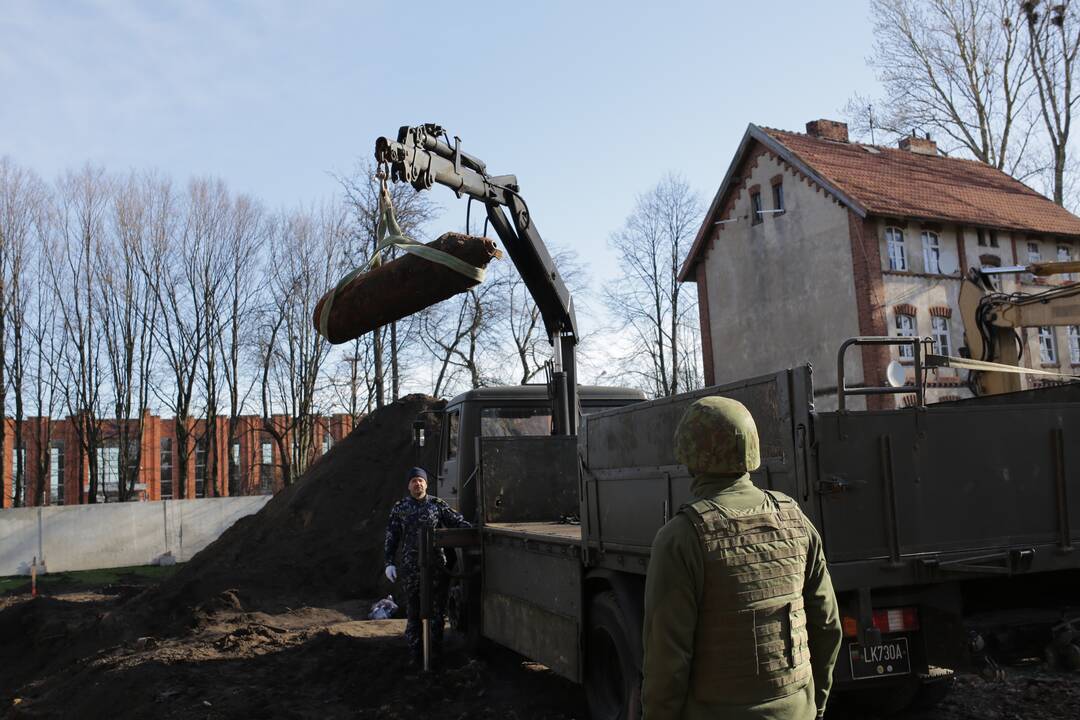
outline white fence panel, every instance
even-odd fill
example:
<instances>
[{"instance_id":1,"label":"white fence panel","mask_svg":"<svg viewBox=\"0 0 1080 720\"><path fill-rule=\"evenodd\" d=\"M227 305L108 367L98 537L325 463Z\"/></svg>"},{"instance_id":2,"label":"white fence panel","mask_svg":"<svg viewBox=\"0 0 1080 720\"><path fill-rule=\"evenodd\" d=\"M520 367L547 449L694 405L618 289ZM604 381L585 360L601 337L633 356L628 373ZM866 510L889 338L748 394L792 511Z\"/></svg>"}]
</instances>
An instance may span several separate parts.
<instances>
[{"instance_id":1,"label":"white fence panel","mask_svg":"<svg viewBox=\"0 0 1080 720\"><path fill-rule=\"evenodd\" d=\"M0 510L0 576L28 574L34 557L51 572L72 571L155 564L165 554L171 552L176 561L185 562L216 539L240 518L255 513L269 501L270 496L236 497L12 509Z\"/></svg>"}]
</instances>

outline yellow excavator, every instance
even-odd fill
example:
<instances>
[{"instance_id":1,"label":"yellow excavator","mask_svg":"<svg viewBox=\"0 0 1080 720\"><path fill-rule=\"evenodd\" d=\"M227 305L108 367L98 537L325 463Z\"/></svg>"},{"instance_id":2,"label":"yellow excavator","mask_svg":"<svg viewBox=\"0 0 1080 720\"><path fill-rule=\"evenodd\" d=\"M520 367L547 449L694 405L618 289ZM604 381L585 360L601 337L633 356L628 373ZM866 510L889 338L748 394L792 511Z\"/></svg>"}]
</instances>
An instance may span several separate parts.
<instances>
[{"instance_id":1,"label":"yellow excavator","mask_svg":"<svg viewBox=\"0 0 1080 720\"><path fill-rule=\"evenodd\" d=\"M1037 293L1006 293L998 290L991 279L995 276L1024 273L1037 277L1080 272L1080 260L993 268L973 268L963 282L959 296L959 309L963 323L968 358L972 361L967 367L972 370L972 388L979 396L1019 391L1021 373L1030 373L1068 379L1058 374L1035 369L1012 373L1004 366L1019 368L1023 347L1017 328L1029 327L1080 326L1080 282L1054 286ZM998 364L996 369L988 363Z\"/></svg>"}]
</instances>

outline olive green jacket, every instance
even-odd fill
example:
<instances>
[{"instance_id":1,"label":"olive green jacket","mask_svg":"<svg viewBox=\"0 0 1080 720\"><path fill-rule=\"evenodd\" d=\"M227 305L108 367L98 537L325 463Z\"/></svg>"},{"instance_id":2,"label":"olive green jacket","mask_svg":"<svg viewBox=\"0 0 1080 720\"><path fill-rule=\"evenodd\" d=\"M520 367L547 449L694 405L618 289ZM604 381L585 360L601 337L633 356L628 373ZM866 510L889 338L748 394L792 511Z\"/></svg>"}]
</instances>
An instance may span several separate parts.
<instances>
[{"instance_id":1,"label":"olive green jacket","mask_svg":"<svg viewBox=\"0 0 1080 720\"><path fill-rule=\"evenodd\" d=\"M813 679L805 688L791 695L752 706L702 704L693 698L689 686L699 601L702 596L704 579L704 559L697 533L688 517L679 513L660 530L653 542L645 590L644 657L642 699L645 720L697 720L702 719L745 720L812 720L823 715L832 680L832 671L840 648L842 633L836 600L824 557L820 536L809 521L810 544L803 592ZM764 493L752 484L748 474L737 478L702 475L695 478L691 490L696 498L708 499L734 510L752 509L765 501Z\"/></svg>"}]
</instances>

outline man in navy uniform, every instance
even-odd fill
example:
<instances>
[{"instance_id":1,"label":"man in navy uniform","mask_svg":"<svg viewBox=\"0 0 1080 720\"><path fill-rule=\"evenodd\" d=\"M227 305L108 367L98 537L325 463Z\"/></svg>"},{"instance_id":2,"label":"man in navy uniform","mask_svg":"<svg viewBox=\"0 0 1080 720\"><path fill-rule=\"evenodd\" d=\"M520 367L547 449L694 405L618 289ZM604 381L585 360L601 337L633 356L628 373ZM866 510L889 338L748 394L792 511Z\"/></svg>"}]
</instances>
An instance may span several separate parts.
<instances>
[{"instance_id":1,"label":"man in navy uniform","mask_svg":"<svg viewBox=\"0 0 1080 720\"><path fill-rule=\"evenodd\" d=\"M422 634L420 616L420 586L419 543L421 527L452 528L471 527L469 523L443 500L427 494L428 476L424 468L414 467L409 472L407 496L397 502L391 510L385 536L385 573L390 582L397 582L398 566L394 560L399 547L401 551L401 575L406 593L407 623L405 633L410 652L410 666L418 667L422 662ZM442 571L446 564L445 552L440 548L432 557L432 583L430 627L432 660L436 665L440 659L445 616L445 605L447 582L446 574Z\"/></svg>"}]
</instances>

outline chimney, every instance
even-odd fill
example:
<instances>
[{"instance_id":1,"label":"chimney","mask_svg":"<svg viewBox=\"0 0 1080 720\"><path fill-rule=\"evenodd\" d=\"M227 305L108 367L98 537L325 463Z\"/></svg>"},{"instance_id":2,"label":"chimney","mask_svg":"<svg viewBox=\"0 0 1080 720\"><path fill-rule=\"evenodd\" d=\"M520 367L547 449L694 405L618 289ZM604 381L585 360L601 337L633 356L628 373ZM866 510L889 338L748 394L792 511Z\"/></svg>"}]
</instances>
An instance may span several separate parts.
<instances>
[{"instance_id":1,"label":"chimney","mask_svg":"<svg viewBox=\"0 0 1080 720\"><path fill-rule=\"evenodd\" d=\"M920 138L913 134L900 139L898 145L899 149L919 154L935 156L938 155L936 142L930 139L928 133L925 138Z\"/></svg>"},{"instance_id":2,"label":"chimney","mask_svg":"<svg viewBox=\"0 0 1080 720\"><path fill-rule=\"evenodd\" d=\"M825 119L821 119L812 121L806 123L806 131L808 135L819 138L841 142L848 142L848 128L846 123Z\"/></svg>"}]
</instances>

